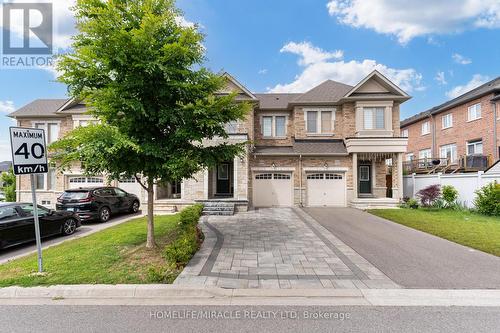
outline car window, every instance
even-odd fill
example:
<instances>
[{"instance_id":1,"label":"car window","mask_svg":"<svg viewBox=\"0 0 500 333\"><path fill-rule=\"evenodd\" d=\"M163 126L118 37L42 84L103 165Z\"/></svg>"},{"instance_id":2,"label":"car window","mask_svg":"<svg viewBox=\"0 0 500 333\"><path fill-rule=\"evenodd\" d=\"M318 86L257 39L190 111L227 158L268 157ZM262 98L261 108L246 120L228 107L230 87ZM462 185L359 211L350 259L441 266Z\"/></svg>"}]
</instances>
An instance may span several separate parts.
<instances>
[{"instance_id":1,"label":"car window","mask_svg":"<svg viewBox=\"0 0 500 333\"><path fill-rule=\"evenodd\" d=\"M115 188L114 190L117 196L120 197L124 197L128 194L126 192L118 188Z\"/></svg>"},{"instance_id":2,"label":"car window","mask_svg":"<svg viewBox=\"0 0 500 333\"><path fill-rule=\"evenodd\" d=\"M102 189L96 190L95 189L94 194L98 196L105 197L114 196L115 194L113 190L112 189L104 188Z\"/></svg>"},{"instance_id":3,"label":"car window","mask_svg":"<svg viewBox=\"0 0 500 333\"><path fill-rule=\"evenodd\" d=\"M34 209L33 204L21 204L23 205L18 205L25 216L33 216L33 211ZM38 216L44 216L48 215L49 211L48 209L39 205L37 206L38 210Z\"/></svg>"},{"instance_id":4,"label":"car window","mask_svg":"<svg viewBox=\"0 0 500 333\"><path fill-rule=\"evenodd\" d=\"M73 191L69 192L64 192L62 196L61 195L61 199L68 200L77 200L84 199L88 197L88 191Z\"/></svg>"},{"instance_id":5,"label":"car window","mask_svg":"<svg viewBox=\"0 0 500 333\"><path fill-rule=\"evenodd\" d=\"M19 217L18 213L14 207L10 206L11 207L0 207L0 222L2 222L17 218Z\"/></svg>"}]
</instances>

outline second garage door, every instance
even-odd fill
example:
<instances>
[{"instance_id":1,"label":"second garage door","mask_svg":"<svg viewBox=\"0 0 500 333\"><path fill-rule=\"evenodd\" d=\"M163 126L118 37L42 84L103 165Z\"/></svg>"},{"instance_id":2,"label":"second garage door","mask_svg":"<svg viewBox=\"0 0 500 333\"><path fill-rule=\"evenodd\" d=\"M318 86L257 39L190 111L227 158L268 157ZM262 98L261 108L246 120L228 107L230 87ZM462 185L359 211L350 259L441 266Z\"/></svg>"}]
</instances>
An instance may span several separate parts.
<instances>
[{"instance_id":1,"label":"second garage door","mask_svg":"<svg viewBox=\"0 0 500 333\"><path fill-rule=\"evenodd\" d=\"M69 177L69 188L72 189L76 189L82 187L90 187L103 186L104 182L102 177L94 177L76 176L72 176L74 177Z\"/></svg>"},{"instance_id":2,"label":"second garage door","mask_svg":"<svg viewBox=\"0 0 500 333\"><path fill-rule=\"evenodd\" d=\"M345 199L346 188L345 177L344 173L312 173L307 175L307 202L308 206L346 206Z\"/></svg>"},{"instance_id":3,"label":"second garage door","mask_svg":"<svg viewBox=\"0 0 500 333\"><path fill-rule=\"evenodd\" d=\"M292 186L292 173L255 173L253 179L253 203L254 207L283 207L292 206L293 191Z\"/></svg>"}]
</instances>

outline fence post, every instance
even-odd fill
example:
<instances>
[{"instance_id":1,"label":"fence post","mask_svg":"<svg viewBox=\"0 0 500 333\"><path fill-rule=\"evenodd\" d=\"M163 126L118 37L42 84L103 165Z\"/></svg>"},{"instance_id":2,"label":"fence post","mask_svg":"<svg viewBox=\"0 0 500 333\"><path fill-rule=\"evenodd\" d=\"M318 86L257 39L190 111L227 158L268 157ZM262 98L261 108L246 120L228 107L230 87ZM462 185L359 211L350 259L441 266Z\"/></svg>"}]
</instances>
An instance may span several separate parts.
<instances>
[{"instance_id":1,"label":"fence post","mask_svg":"<svg viewBox=\"0 0 500 333\"><path fill-rule=\"evenodd\" d=\"M414 198L416 193L415 186L416 186L416 182L415 177L416 173L412 173L412 181L413 185L412 190L413 194L412 192L412 198Z\"/></svg>"},{"instance_id":2,"label":"fence post","mask_svg":"<svg viewBox=\"0 0 500 333\"><path fill-rule=\"evenodd\" d=\"M485 171L478 171L477 184L477 189L481 188L482 186L482 176L484 172Z\"/></svg>"},{"instance_id":3,"label":"fence post","mask_svg":"<svg viewBox=\"0 0 500 333\"><path fill-rule=\"evenodd\" d=\"M441 188L441 178L442 174L443 173L439 172L437 174L438 179L438 183Z\"/></svg>"}]
</instances>

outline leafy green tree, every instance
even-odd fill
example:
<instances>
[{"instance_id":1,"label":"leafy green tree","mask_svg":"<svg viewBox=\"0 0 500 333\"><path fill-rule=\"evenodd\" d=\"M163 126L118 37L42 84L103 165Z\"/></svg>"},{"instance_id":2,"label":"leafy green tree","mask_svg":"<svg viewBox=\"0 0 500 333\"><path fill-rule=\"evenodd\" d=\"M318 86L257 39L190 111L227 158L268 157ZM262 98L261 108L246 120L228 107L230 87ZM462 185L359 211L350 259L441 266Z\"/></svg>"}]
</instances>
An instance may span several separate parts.
<instances>
[{"instance_id":1,"label":"leafy green tree","mask_svg":"<svg viewBox=\"0 0 500 333\"><path fill-rule=\"evenodd\" d=\"M3 172L0 176L0 181L3 185L3 190L5 194L5 200L8 202L15 202L16 200L16 178L13 172L13 168L10 168L8 172Z\"/></svg>"},{"instance_id":2,"label":"leafy green tree","mask_svg":"<svg viewBox=\"0 0 500 333\"><path fill-rule=\"evenodd\" d=\"M78 0L74 8L79 32L72 45L72 52L57 59L58 69L63 73L58 80L67 84L70 95L87 103L91 107L89 112L101 120L101 124L76 129L51 147L55 154L54 158L62 168L68 167L75 161L79 161L87 173L104 173L115 179L121 176L145 176L146 182L141 184L148 193L148 227L147 248L154 247L153 194L154 184L177 181L192 177L196 172L242 153L244 145L224 143L212 146L202 145L203 139L228 138L223 125L229 122L244 119L251 105L235 102L235 95L217 95L226 83L224 78L203 67L205 61L203 39L196 26L187 27L180 24L180 14L172 0Z\"/></svg>"}]
</instances>

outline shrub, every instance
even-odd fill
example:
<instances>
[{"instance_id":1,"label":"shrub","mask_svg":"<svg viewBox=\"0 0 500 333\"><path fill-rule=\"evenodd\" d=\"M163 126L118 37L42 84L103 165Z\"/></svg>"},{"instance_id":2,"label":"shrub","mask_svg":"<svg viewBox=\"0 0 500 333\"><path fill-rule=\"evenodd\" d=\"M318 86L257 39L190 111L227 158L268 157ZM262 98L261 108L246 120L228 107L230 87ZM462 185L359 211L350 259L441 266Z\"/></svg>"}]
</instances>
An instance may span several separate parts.
<instances>
[{"instance_id":1,"label":"shrub","mask_svg":"<svg viewBox=\"0 0 500 333\"><path fill-rule=\"evenodd\" d=\"M203 209L203 205L201 204L196 204L192 206L190 206L182 210L180 214L180 224L184 226L192 226L197 224L202 213Z\"/></svg>"},{"instance_id":2,"label":"shrub","mask_svg":"<svg viewBox=\"0 0 500 333\"><path fill-rule=\"evenodd\" d=\"M496 216L500 216L500 184L493 182L489 184L476 191L476 198L474 202L477 211L482 214L487 215Z\"/></svg>"},{"instance_id":3,"label":"shrub","mask_svg":"<svg viewBox=\"0 0 500 333\"><path fill-rule=\"evenodd\" d=\"M417 195L420 199L422 205L426 207L431 207L435 202L441 195L441 190L440 185L436 184L435 185L431 185L417 192Z\"/></svg>"},{"instance_id":4,"label":"shrub","mask_svg":"<svg viewBox=\"0 0 500 333\"><path fill-rule=\"evenodd\" d=\"M169 264L165 266L152 266L148 268L147 274L148 282L153 283L164 283L171 284L179 274L179 270L175 264Z\"/></svg>"},{"instance_id":5,"label":"shrub","mask_svg":"<svg viewBox=\"0 0 500 333\"><path fill-rule=\"evenodd\" d=\"M458 191L451 185L446 185L442 187L442 196L444 200L446 203L446 207L451 208L455 206L456 201L458 198Z\"/></svg>"},{"instance_id":6,"label":"shrub","mask_svg":"<svg viewBox=\"0 0 500 333\"><path fill-rule=\"evenodd\" d=\"M407 207L413 209L417 209L419 206L419 204L417 200L413 198L409 199L408 199L406 203Z\"/></svg>"},{"instance_id":7,"label":"shrub","mask_svg":"<svg viewBox=\"0 0 500 333\"><path fill-rule=\"evenodd\" d=\"M167 260L171 263L175 263L180 266L181 265L186 265L199 248L201 240L199 236L200 232L196 226L189 226L184 230L183 230L178 238L167 246L164 251L164 255Z\"/></svg>"}]
</instances>

